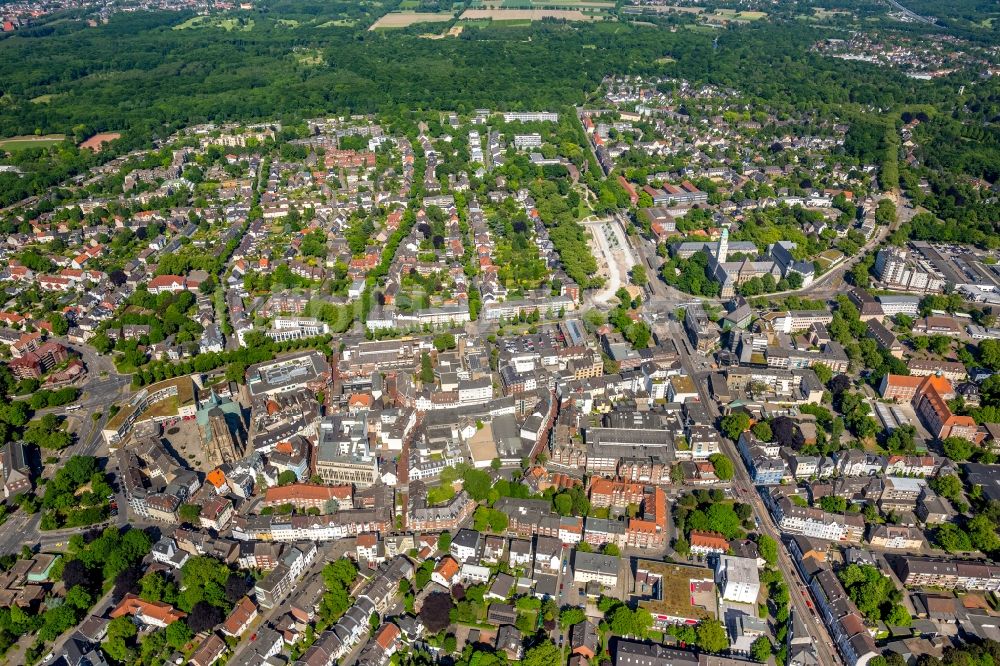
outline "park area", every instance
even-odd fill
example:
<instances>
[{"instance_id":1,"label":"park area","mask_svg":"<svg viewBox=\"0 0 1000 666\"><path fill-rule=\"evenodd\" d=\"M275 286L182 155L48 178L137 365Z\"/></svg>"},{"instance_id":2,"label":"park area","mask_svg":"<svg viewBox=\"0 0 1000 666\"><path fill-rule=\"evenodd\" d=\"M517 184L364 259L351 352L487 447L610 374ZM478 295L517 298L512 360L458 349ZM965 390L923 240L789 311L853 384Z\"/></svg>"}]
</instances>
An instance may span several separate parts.
<instances>
[{"instance_id":1,"label":"park area","mask_svg":"<svg viewBox=\"0 0 1000 666\"><path fill-rule=\"evenodd\" d=\"M64 134L51 134L35 136L31 135L16 136L5 139L0 139L0 150L13 151L34 148L46 148L50 146L61 142L66 139Z\"/></svg>"},{"instance_id":2,"label":"park area","mask_svg":"<svg viewBox=\"0 0 1000 666\"><path fill-rule=\"evenodd\" d=\"M253 29L254 25L253 19L247 19L231 17L199 15L191 18L173 27L174 30L181 30L199 28L219 28L229 32L234 30L249 31Z\"/></svg>"}]
</instances>

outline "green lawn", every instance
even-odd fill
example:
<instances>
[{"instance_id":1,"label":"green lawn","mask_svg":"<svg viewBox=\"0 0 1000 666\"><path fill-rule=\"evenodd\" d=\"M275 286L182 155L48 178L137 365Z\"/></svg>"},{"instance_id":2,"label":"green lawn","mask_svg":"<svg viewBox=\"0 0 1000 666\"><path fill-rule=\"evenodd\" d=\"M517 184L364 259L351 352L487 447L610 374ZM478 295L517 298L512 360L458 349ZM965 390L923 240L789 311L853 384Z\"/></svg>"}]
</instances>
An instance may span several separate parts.
<instances>
[{"instance_id":1,"label":"green lawn","mask_svg":"<svg viewBox=\"0 0 1000 666\"><path fill-rule=\"evenodd\" d=\"M33 148L45 148L61 142L66 139L64 134L51 134L40 136L17 136L5 139L0 139L0 149L11 151Z\"/></svg>"}]
</instances>

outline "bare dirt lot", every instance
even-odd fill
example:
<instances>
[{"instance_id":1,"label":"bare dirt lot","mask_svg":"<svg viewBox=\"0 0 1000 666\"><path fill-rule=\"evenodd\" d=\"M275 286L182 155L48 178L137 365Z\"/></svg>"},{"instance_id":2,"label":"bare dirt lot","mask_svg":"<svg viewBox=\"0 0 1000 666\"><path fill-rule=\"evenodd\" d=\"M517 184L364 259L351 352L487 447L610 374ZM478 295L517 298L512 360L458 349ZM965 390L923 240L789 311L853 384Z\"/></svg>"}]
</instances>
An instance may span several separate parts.
<instances>
[{"instance_id":1,"label":"bare dirt lot","mask_svg":"<svg viewBox=\"0 0 1000 666\"><path fill-rule=\"evenodd\" d=\"M100 152L104 143L110 142L120 138L122 134L115 132L109 132L107 133L99 133L92 136L82 143L80 144L80 148L84 148L92 150L96 152Z\"/></svg>"}]
</instances>

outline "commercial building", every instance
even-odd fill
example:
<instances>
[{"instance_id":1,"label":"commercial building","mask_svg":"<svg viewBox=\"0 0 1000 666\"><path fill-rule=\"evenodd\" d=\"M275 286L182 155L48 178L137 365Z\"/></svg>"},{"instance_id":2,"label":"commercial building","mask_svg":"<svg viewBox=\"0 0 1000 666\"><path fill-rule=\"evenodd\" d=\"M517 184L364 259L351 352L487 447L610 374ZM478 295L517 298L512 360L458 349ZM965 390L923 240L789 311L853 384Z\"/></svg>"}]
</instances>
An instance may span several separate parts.
<instances>
[{"instance_id":1,"label":"commercial building","mask_svg":"<svg viewBox=\"0 0 1000 666\"><path fill-rule=\"evenodd\" d=\"M107 422L102 432L103 437L110 448L114 449L131 431L135 425L147 421L162 422L179 418L186 419L196 417L197 405L195 386L190 376L183 376L152 384L142 389L132 396L127 404Z\"/></svg>"},{"instance_id":2,"label":"commercial building","mask_svg":"<svg viewBox=\"0 0 1000 666\"><path fill-rule=\"evenodd\" d=\"M366 420L362 417L357 419L342 415L328 417L320 421L318 439L314 455L314 467L317 474L328 484L353 485L358 488L365 488L377 483L380 478L378 471L378 461L369 439Z\"/></svg>"},{"instance_id":3,"label":"commercial building","mask_svg":"<svg viewBox=\"0 0 1000 666\"><path fill-rule=\"evenodd\" d=\"M757 563L755 559L721 555L717 560L715 579L720 591L721 597L726 601L749 604L756 604L760 591L760 583Z\"/></svg>"},{"instance_id":4,"label":"commercial building","mask_svg":"<svg viewBox=\"0 0 1000 666\"><path fill-rule=\"evenodd\" d=\"M304 388L316 392L324 389L330 380L331 369L322 353L314 351L307 351L263 363L250 366L246 372L246 383L251 397L255 397L289 392Z\"/></svg>"},{"instance_id":5,"label":"commercial building","mask_svg":"<svg viewBox=\"0 0 1000 666\"><path fill-rule=\"evenodd\" d=\"M574 582L578 584L585 584L593 581L605 587L612 587L617 585L621 559L617 557L595 553L589 553L576 550L573 557Z\"/></svg>"}]
</instances>

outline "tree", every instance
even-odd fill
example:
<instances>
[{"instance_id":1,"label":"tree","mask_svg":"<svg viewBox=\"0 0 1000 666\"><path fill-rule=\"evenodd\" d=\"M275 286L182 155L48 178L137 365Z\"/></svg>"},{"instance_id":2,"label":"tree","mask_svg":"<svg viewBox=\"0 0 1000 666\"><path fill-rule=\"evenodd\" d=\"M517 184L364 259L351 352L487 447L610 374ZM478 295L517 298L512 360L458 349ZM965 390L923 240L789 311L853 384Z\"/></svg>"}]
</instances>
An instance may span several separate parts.
<instances>
[{"instance_id":1,"label":"tree","mask_svg":"<svg viewBox=\"0 0 1000 666\"><path fill-rule=\"evenodd\" d=\"M421 356L421 368L419 376L420 379L423 384L433 384L435 379L431 357L427 352L423 352Z\"/></svg>"},{"instance_id":2,"label":"tree","mask_svg":"<svg viewBox=\"0 0 1000 666\"><path fill-rule=\"evenodd\" d=\"M618 557L621 553L619 548L616 544L612 543L608 543L603 546L602 551L605 555Z\"/></svg>"},{"instance_id":3,"label":"tree","mask_svg":"<svg viewBox=\"0 0 1000 666\"><path fill-rule=\"evenodd\" d=\"M182 622L173 622L166 627L166 636L167 644L175 649L180 650L193 639L194 635L188 625Z\"/></svg>"},{"instance_id":4,"label":"tree","mask_svg":"<svg viewBox=\"0 0 1000 666\"><path fill-rule=\"evenodd\" d=\"M1000 540L996 533L995 525L989 516L981 514L973 518L967 523L966 528L973 547L985 553L992 553L1000 548Z\"/></svg>"},{"instance_id":5,"label":"tree","mask_svg":"<svg viewBox=\"0 0 1000 666\"><path fill-rule=\"evenodd\" d=\"M457 345L456 340L454 335L450 333L444 333L434 337L433 342L436 349L440 352L456 348Z\"/></svg>"},{"instance_id":6,"label":"tree","mask_svg":"<svg viewBox=\"0 0 1000 666\"><path fill-rule=\"evenodd\" d=\"M449 626L450 622L450 613L452 609L452 601L450 595L441 592L437 592L430 595L425 599L420 611L419 615L429 634L435 634L443 630Z\"/></svg>"},{"instance_id":7,"label":"tree","mask_svg":"<svg viewBox=\"0 0 1000 666\"><path fill-rule=\"evenodd\" d=\"M586 615L583 609L578 607L571 607L567 606L560 611L559 621L561 629L565 630L574 625L586 620Z\"/></svg>"},{"instance_id":8,"label":"tree","mask_svg":"<svg viewBox=\"0 0 1000 666\"><path fill-rule=\"evenodd\" d=\"M751 644L750 655L755 661L763 663L768 661L772 652L772 646L768 637L764 636L760 636Z\"/></svg>"},{"instance_id":9,"label":"tree","mask_svg":"<svg viewBox=\"0 0 1000 666\"><path fill-rule=\"evenodd\" d=\"M551 641L545 640L527 651L522 662L523 666L549 666L560 663L562 659L562 652Z\"/></svg>"},{"instance_id":10,"label":"tree","mask_svg":"<svg viewBox=\"0 0 1000 666\"><path fill-rule=\"evenodd\" d=\"M628 636L645 637L652 627L652 617L649 612L641 608L633 610L623 604L613 608L608 616L608 623L613 633L620 636Z\"/></svg>"},{"instance_id":11,"label":"tree","mask_svg":"<svg viewBox=\"0 0 1000 666\"><path fill-rule=\"evenodd\" d=\"M826 495L820 499L820 506L824 511L832 513L842 513L846 511L848 504L846 498L839 496Z\"/></svg>"},{"instance_id":12,"label":"tree","mask_svg":"<svg viewBox=\"0 0 1000 666\"><path fill-rule=\"evenodd\" d=\"M225 617L222 609L205 601L199 601L192 608L186 619L187 626L195 634L210 630L224 621Z\"/></svg>"},{"instance_id":13,"label":"tree","mask_svg":"<svg viewBox=\"0 0 1000 666\"><path fill-rule=\"evenodd\" d=\"M295 472L291 470L286 469L279 473L277 481L279 486L283 486L291 484L296 482L298 478Z\"/></svg>"},{"instance_id":14,"label":"tree","mask_svg":"<svg viewBox=\"0 0 1000 666\"><path fill-rule=\"evenodd\" d=\"M63 315L55 312L48 314L47 319L48 323L52 326L52 331L55 336L65 336L69 329L69 324Z\"/></svg>"},{"instance_id":15,"label":"tree","mask_svg":"<svg viewBox=\"0 0 1000 666\"><path fill-rule=\"evenodd\" d=\"M939 547L950 553L959 552L963 552L972 550L972 544L969 535L952 523L943 523L934 531L932 539Z\"/></svg>"},{"instance_id":16,"label":"tree","mask_svg":"<svg viewBox=\"0 0 1000 666\"><path fill-rule=\"evenodd\" d=\"M568 516L572 514L573 503L572 496L567 492L562 492L553 496L553 503L555 511L561 516Z\"/></svg>"},{"instance_id":17,"label":"tree","mask_svg":"<svg viewBox=\"0 0 1000 666\"><path fill-rule=\"evenodd\" d=\"M720 480L727 481L732 480L734 476L734 466L732 461L724 454L720 453L716 453L709 456L709 460L714 466L716 475Z\"/></svg>"},{"instance_id":18,"label":"tree","mask_svg":"<svg viewBox=\"0 0 1000 666\"><path fill-rule=\"evenodd\" d=\"M486 500L492 485L492 481L490 475L483 471L471 468L463 473L463 488L469 495L473 499L480 502Z\"/></svg>"},{"instance_id":19,"label":"tree","mask_svg":"<svg viewBox=\"0 0 1000 666\"><path fill-rule=\"evenodd\" d=\"M430 582L434 567L434 560L425 560L415 572L415 587L419 590L424 588Z\"/></svg>"},{"instance_id":20,"label":"tree","mask_svg":"<svg viewBox=\"0 0 1000 666\"><path fill-rule=\"evenodd\" d=\"M641 286L647 284L648 280L647 274L645 268L642 264L637 263L632 267L630 278L634 285Z\"/></svg>"},{"instance_id":21,"label":"tree","mask_svg":"<svg viewBox=\"0 0 1000 666\"><path fill-rule=\"evenodd\" d=\"M90 589L94 582L92 573L83 561L78 559L74 559L65 563L62 573L62 578L65 588L69 589L79 585Z\"/></svg>"},{"instance_id":22,"label":"tree","mask_svg":"<svg viewBox=\"0 0 1000 666\"><path fill-rule=\"evenodd\" d=\"M839 374L831 379L828 384L828 387L833 395L837 396L847 390L851 384L850 380L845 374Z\"/></svg>"},{"instance_id":23,"label":"tree","mask_svg":"<svg viewBox=\"0 0 1000 666\"><path fill-rule=\"evenodd\" d=\"M795 422L787 416L781 416L771 420L771 427L773 435L773 441L783 446L787 446L798 450L804 445L804 438Z\"/></svg>"},{"instance_id":24,"label":"tree","mask_svg":"<svg viewBox=\"0 0 1000 666\"><path fill-rule=\"evenodd\" d=\"M752 429L753 434L762 441L766 442L770 442L773 436L770 424L764 420L755 424Z\"/></svg>"},{"instance_id":25,"label":"tree","mask_svg":"<svg viewBox=\"0 0 1000 666\"><path fill-rule=\"evenodd\" d=\"M728 649L729 645L728 637L725 629L719 621L712 619L699 622L696 630L697 642L698 646L703 650L708 652L717 653Z\"/></svg>"},{"instance_id":26,"label":"tree","mask_svg":"<svg viewBox=\"0 0 1000 666\"><path fill-rule=\"evenodd\" d=\"M961 496L963 486L962 482L955 474L944 474L931 479L928 484L936 493L950 500L958 500Z\"/></svg>"},{"instance_id":27,"label":"tree","mask_svg":"<svg viewBox=\"0 0 1000 666\"><path fill-rule=\"evenodd\" d=\"M447 531L443 531L439 536L437 543L438 550L446 552L450 549L450 546L452 542L452 535Z\"/></svg>"},{"instance_id":28,"label":"tree","mask_svg":"<svg viewBox=\"0 0 1000 666\"><path fill-rule=\"evenodd\" d=\"M741 411L734 412L722 418L720 425L722 430L730 440L738 440L739 436L750 427L751 420L749 415L746 412Z\"/></svg>"},{"instance_id":29,"label":"tree","mask_svg":"<svg viewBox=\"0 0 1000 666\"><path fill-rule=\"evenodd\" d=\"M776 541L766 534L758 534L757 541L758 551L761 557L770 565L774 566L778 558L778 549Z\"/></svg>"},{"instance_id":30,"label":"tree","mask_svg":"<svg viewBox=\"0 0 1000 666\"><path fill-rule=\"evenodd\" d=\"M201 510L201 506L196 504L183 504L178 511L179 516L182 522L191 523L196 523L200 516Z\"/></svg>"},{"instance_id":31,"label":"tree","mask_svg":"<svg viewBox=\"0 0 1000 666\"><path fill-rule=\"evenodd\" d=\"M741 522L734 509L730 504L716 503L709 507L706 513L708 529L720 532L728 539L738 538L742 533L741 526Z\"/></svg>"},{"instance_id":32,"label":"tree","mask_svg":"<svg viewBox=\"0 0 1000 666\"><path fill-rule=\"evenodd\" d=\"M912 618L904 606L900 604L893 604L885 618L886 625L893 626L904 627L909 626L912 622Z\"/></svg>"},{"instance_id":33,"label":"tree","mask_svg":"<svg viewBox=\"0 0 1000 666\"><path fill-rule=\"evenodd\" d=\"M235 572L230 574L225 585L225 597L228 602L235 605L238 602L249 592L250 587L245 576Z\"/></svg>"},{"instance_id":34,"label":"tree","mask_svg":"<svg viewBox=\"0 0 1000 666\"><path fill-rule=\"evenodd\" d=\"M90 608L94 601L92 596L84 586L78 585L69 589L65 597L65 603L69 606L80 611L84 611Z\"/></svg>"},{"instance_id":35,"label":"tree","mask_svg":"<svg viewBox=\"0 0 1000 666\"><path fill-rule=\"evenodd\" d=\"M680 555L685 557L690 554L690 544L686 539L682 537L678 537L675 541L673 547L675 551Z\"/></svg>"},{"instance_id":36,"label":"tree","mask_svg":"<svg viewBox=\"0 0 1000 666\"><path fill-rule=\"evenodd\" d=\"M118 602L128 593L134 593L138 591L138 586L139 582L143 576L143 567L136 565L132 565L127 567L116 575L112 595L113 601Z\"/></svg>"},{"instance_id":37,"label":"tree","mask_svg":"<svg viewBox=\"0 0 1000 666\"><path fill-rule=\"evenodd\" d=\"M942 448L945 455L950 459L954 461L966 461L971 457L974 449L972 443L960 437L948 437L942 443Z\"/></svg>"}]
</instances>

